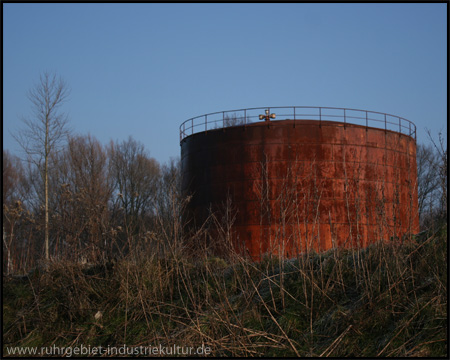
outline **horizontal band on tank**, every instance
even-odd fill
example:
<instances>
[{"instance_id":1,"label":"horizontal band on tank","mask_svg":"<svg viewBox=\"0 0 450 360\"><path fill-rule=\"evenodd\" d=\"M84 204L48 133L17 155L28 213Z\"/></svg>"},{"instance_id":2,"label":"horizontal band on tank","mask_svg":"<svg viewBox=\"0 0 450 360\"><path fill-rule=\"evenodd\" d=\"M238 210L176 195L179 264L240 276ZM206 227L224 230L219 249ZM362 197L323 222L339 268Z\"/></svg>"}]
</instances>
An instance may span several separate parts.
<instances>
[{"instance_id":1,"label":"horizontal band on tank","mask_svg":"<svg viewBox=\"0 0 450 360\"><path fill-rule=\"evenodd\" d=\"M358 178L352 178L348 179L344 177L331 177L327 178L320 178L324 179L336 181L336 180L344 182L349 181L349 182L353 181L358 180L362 183L377 184L388 186L391 185L396 185L402 188L409 188L409 184L414 185L414 183L410 182L409 183L407 179L403 179L406 184L401 185L396 181L381 181L376 179ZM215 181L214 185L228 184L231 189L231 185L239 185L246 182L251 181L254 183L263 182L266 180L260 178L247 178L240 180L229 180ZM207 183L200 183L192 179L188 187L192 187L192 184L200 184L197 188L198 191L202 189L206 186L209 188L211 184ZM286 179L283 177L270 177L266 179L270 181L275 181L284 182ZM297 186L302 186L302 184L298 182ZM299 180L298 176L296 179Z\"/></svg>"},{"instance_id":2,"label":"horizontal band on tank","mask_svg":"<svg viewBox=\"0 0 450 360\"><path fill-rule=\"evenodd\" d=\"M238 207L239 205L256 203L254 204L260 204L260 200L246 200L244 201L234 202L230 205ZM200 202L193 204L190 206L194 209L202 209L209 206L212 203L206 202ZM336 201L349 200L345 198L333 198L329 197L331 198L323 198L320 200L328 202L331 201ZM391 205L397 204L397 202L393 200L389 201L384 200L383 202L386 206ZM264 201L277 202L281 201L279 200L281 199L268 199ZM363 204L372 205L373 205L377 202L375 201L371 202L366 202ZM350 205L354 205L356 202L351 201L353 202L349 202ZM302 199L298 202L306 200L302 198ZM316 202L320 202L321 201L319 200ZM356 199L360 200L360 198ZM305 199L308 200L310 199Z\"/></svg>"},{"instance_id":3,"label":"horizontal band on tank","mask_svg":"<svg viewBox=\"0 0 450 360\"><path fill-rule=\"evenodd\" d=\"M300 146L318 150L323 151L328 147L330 147L337 152L338 149L343 147L346 148L359 148L371 151L387 151L396 153L401 154L410 155L410 152L405 149L403 150L399 149L399 145L394 148L390 148L383 146L379 146L357 143L350 143L346 144L342 143L307 143L309 144L302 143L298 143L274 142L266 141L265 144L272 146L277 146L277 145L281 147L285 146L290 147L288 146L294 147L296 152L301 151ZM196 149L183 152L181 160L186 157L206 149L220 149L224 145L214 145L216 146L209 147L203 146L202 149ZM245 144L244 149L249 150L253 148L258 148L261 144ZM231 143L227 143L228 146Z\"/></svg>"},{"instance_id":4,"label":"horizontal band on tank","mask_svg":"<svg viewBox=\"0 0 450 360\"><path fill-rule=\"evenodd\" d=\"M404 166L386 165L382 164L357 162L349 163L345 167L342 163L331 161L327 162L323 167L313 169L309 166L303 169L292 169L297 172L288 174L281 169L277 169L290 161L270 161L271 168L268 170L258 168L260 164L257 162L253 162L255 166L253 174L251 171L251 163L246 163L244 169L235 166L241 164L227 164L207 167L212 171L220 168L223 173L223 177L216 180L225 182L232 181L233 177L238 177L243 180L252 180L271 179L275 180L293 178L311 178L315 176L322 178L345 179L349 181L357 179L366 179L368 173L377 171L379 177L384 176L379 172L382 172L393 176L397 176L403 172L407 171L411 171L410 167ZM202 175L197 171L204 168L203 167L191 167L187 170L183 171L182 174L187 176L197 174L197 176ZM351 172L351 174L347 176L337 173L341 170ZM306 170L318 172L316 174L308 174ZM261 172L266 171L267 176L262 177ZM303 164L309 164L306 160Z\"/></svg>"},{"instance_id":5,"label":"horizontal band on tank","mask_svg":"<svg viewBox=\"0 0 450 360\"><path fill-rule=\"evenodd\" d=\"M278 225L274 225L263 223L254 223L246 225L234 224L232 225L236 232L239 229L247 229L255 227L261 227L280 226ZM383 224L383 228L387 227L391 228L395 228L404 230L409 228L409 223L394 223L390 222L392 223L387 223ZM362 227L373 226L379 226L379 222L369 222L363 223L354 221L351 225L356 226ZM329 222L315 222L317 223L309 222L302 222L296 227L300 227L306 225L311 225L309 226L318 225L325 225L329 226ZM333 226L338 225L349 225L349 222L333 222ZM285 227L290 229L295 227L297 225L290 224L286 224ZM277 227L280 229L282 227Z\"/></svg>"},{"instance_id":6,"label":"horizontal band on tank","mask_svg":"<svg viewBox=\"0 0 450 360\"><path fill-rule=\"evenodd\" d=\"M349 168L344 170L352 172L351 177L340 177L337 175L321 175L321 177L352 180L357 175L364 176L369 171L380 171L384 169L392 172L392 169L395 169L397 173L403 171L411 171L411 166L400 166L400 164L393 165L389 164L369 162L359 162L357 161L344 163L336 161L321 161L317 163L310 162L306 160L296 163L302 165L307 165L307 168L299 169L290 169L298 171L295 174L289 173L289 177L295 176L300 178L305 177L309 178L315 175L307 175L303 176L302 170L316 171L322 173L331 167L338 168L343 170L345 165ZM208 168L212 171L218 168L223 169L227 167L233 168L234 173L241 171L246 173L240 174L240 178L248 180L257 180L261 179L261 176L255 176L249 169L253 165L255 165L254 172L261 172L261 162L256 162L238 163L227 163L222 165L208 166ZM288 160L268 160L268 162L273 167L286 164L293 164ZM190 166L188 171L183 171L183 174L189 175L189 171L198 174L197 170L205 168L201 166ZM285 175L271 175L270 170L266 170L268 174L267 178L272 179L281 179L285 178ZM247 169L241 170L235 165L243 165ZM317 166L311 169L311 164L322 165L322 167ZM372 168L377 166L377 169ZM231 168L229 172L231 173Z\"/></svg>"},{"instance_id":7,"label":"horizontal band on tank","mask_svg":"<svg viewBox=\"0 0 450 360\"><path fill-rule=\"evenodd\" d=\"M276 224L286 226L293 226L306 223L329 224L330 220L333 224L338 223L350 223L362 225L374 225L379 224L382 219L386 225L392 225L392 226L411 223L407 219L408 214L412 214L414 210L400 210L394 211L386 209L380 213L373 211L366 212L365 208L355 209L352 205L349 209L345 208L337 208L331 209L329 214L327 211L315 213L314 210L308 211L303 211L304 209L300 208L297 213L294 213L296 209L290 209L285 213L273 211L268 211L268 209L264 209L252 211L240 211L236 213L231 212L234 219L233 226L240 227L254 226ZM191 209L196 216L202 215L203 209L198 208ZM217 210L212 212L218 216L225 212ZM207 212L202 216L206 217L211 213Z\"/></svg>"},{"instance_id":8,"label":"horizontal band on tank","mask_svg":"<svg viewBox=\"0 0 450 360\"><path fill-rule=\"evenodd\" d=\"M328 227L330 226L329 223L301 223L295 227L292 225L287 225L283 228L274 225L260 224L249 224L248 226L238 225L234 225L234 231L245 231L251 229L260 228L264 229L267 228L271 228L279 230L285 229L289 229L292 233L292 229L300 231L306 225L313 227L314 226L324 225ZM401 225L403 224L384 224L382 228L378 223L364 223L366 224L358 223L354 223L350 224L347 222L333 222L332 226L351 226L358 227L362 230L369 227L372 228L386 229L384 228L403 230L403 231L409 228L409 224Z\"/></svg>"},{"instance_id":9,"label":"horizontal band on tank","mask_svg":"<svg viewBox=\"0 0 450 360\"><path fill-rule=\"evenodd\" d=\"M217 133L215 137L200 134L189 139L184 142L182 148L182 159L189 155L206 150L228 152L232 150L243 152L244 151L252 152L263 144L269 148L279 149L280 155L289 156L290 159L295 160L292 155L298 153L302 154L303 150L308 150L308 153L320 155L334 156L338 156L342 157L341 152L345 149L354 149L354 152L366 151L369 152L386 151L404 154L413 154L413 146L409 137L403 135L395 135L396 139L400 136L400 141L397 139L388 142L390 144L379 142L367 142L363 139L358 142L339 142L330 140L324 141L316 138L322 135L308 137L307 139L295 137L296 133L292 133L289 138L283 138L280 136L269 138L263 134L250 134L246 137L238 137L236 140L231 132L222 135ZM264 153L258 153L259 157ZM351 158L352 154L347 154ZM217 142L218 138L222 141Z\"/></svg>"}]
</instances>

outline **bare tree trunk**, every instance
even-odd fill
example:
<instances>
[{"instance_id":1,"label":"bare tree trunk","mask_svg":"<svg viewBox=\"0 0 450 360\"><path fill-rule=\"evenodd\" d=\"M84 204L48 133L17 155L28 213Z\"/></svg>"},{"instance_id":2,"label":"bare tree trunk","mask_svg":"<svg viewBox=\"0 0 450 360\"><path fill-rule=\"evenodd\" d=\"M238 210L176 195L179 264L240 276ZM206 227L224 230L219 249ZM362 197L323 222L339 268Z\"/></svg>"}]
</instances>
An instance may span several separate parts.
<instances>
[{"instance_id":1,"label":"bare tree trunk","mask_svg":"<svg viewBox=\"0 0 450 360\"><path fill-rule=\"evenodd\" d=\"M9 245L7 249L7 273L9 276L12 272L12 268L11 251L11 246L13 238L13 234L11 231L10 237L10 241Z\"/></svg>"},{"instance_id":2,"label":"bare tree trunk","mask_svg":"<svg viewBox=\"0 0 450 360\"><path fill-rule=\"evenodd\" d=\"M9 237L9 243L8 243L5 230L3 225L3 242L5 246L7 258L6 261L6 275L10 275L12 272L12 268L11 251L11 247L13 239L13 233L14 225L11 225L11 231Z\"/></svg>"},{"instance_id":3,"label":"bare tree trunk","mask_svg":"<svg viewBox=\"0 0 450 360\"><path fill-rule=\"evenodd\" d=\"M28 98L31 100L34 116L33 120L24 118L26 128L19 132L17 136L14 136L27 155L27 160L35 164L40 173L44 186L44 198L45 226L44 239L45 259L49 261L50 255L49 244L49 160L51 155L56 153L71 131L67 127L67 115L59 111L60 106L67 100L69 93L66 83L62 79L48 73L44 73L40 78L40 82L33 87L28 94Z\"/></svg>"},{"instance_id":4,"label":"bare tree trunk","mask_svg":"<svg viewBox=\"0 0 450 360\"><path fill-rule=\"evenodd\" d=\"M10 273L10 260L11 256L10 254L10 250L7 243L6 238L6 234L3 225L3 243L5 246L7 254L7 258L6 273L8 276Z\"/></svg>"},{"instance_id":5,"label":"bare tree trunk","mask_svg":"<svg viewBox=\"0 0 450 360\"><path fill-rule=\"evenodd\" d=\"M45 235L44 233L45 239L45 259L49 261L49 219L48 212L49 214L48 199L48 152L46 148L44 173L45 201ZM48 133L48 123L47 121L46 132L46 143L45 145L47 149Z\"/></svg>"}]
</instances>

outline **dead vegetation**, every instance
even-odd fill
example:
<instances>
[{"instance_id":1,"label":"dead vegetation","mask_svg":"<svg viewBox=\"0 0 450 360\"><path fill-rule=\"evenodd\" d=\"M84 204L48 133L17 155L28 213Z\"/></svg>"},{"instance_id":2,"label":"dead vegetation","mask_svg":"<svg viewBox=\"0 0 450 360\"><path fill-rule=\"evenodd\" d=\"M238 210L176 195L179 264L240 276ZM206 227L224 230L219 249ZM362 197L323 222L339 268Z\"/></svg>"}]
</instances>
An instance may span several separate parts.
<instances>
[{"instance_id":1,"label":"dead vegetation","mask_svg":"<svg viewBox=\"0 0 450 360\"><path fill-rule=\"evenodd\" d=\"M447 352L447 233L445 224L436 233L427 232L415 237L413 242L402 246L395 243L380 242L358 250L333 249L321 254L312 252L287 260L268 255L259 263L253 263L236 254L227 260L207 255L207 250L194 257L184 256L182 242L165 246L164 257L154 253L137 258L130 255L115 262L107 262L89 266L67 261L55 261L44 271L37 270L21 278L4 277L4 317L3 328L4 356L6 346L71 346L83 344L92 346L125 344L135 346L152 344L197 346L202 343L211 346L213 356L445 356Z\"/></svg>"}]
</instances>

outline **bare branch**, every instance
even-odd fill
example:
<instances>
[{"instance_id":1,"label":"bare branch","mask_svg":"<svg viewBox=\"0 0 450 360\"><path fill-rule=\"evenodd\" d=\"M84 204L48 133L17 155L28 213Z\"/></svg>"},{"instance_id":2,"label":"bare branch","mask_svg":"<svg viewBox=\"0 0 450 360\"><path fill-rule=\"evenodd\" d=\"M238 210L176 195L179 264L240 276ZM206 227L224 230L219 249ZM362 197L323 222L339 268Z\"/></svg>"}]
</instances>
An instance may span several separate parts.
<instances>
[{"instance_id":1,"label":"bare branch","mask_svg":"<svg viewBox=\"0 0 450 360\"><path fill-rule=\"evenodd\" d=\"M45 220L45 254L47 261L49 258L49 211L48 204L49 182L49 163L50 156L58 152L70 133L67 116L64 112L60 111L60 107L67 101L70 91L67 85L63 79L45 71L40 77L40 81L31 88L27 95L32 105L33 118L23 118L24 128L17 134L13 136L22 148L26 156L26 159L35 165L38 169L44 184Z\"/></svg>"}]
</instances>

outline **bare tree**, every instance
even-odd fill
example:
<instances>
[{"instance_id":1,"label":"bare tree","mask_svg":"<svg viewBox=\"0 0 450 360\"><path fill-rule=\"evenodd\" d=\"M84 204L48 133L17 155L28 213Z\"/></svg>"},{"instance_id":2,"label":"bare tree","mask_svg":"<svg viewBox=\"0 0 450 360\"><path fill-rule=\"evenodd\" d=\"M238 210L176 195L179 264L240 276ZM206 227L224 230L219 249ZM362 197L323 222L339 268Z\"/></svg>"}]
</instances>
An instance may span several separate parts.
<instances>
[{"instance_id":1,"label":"bare tree","mask_svg":"<svg viewBox=\"0 0 450 360\"><path fill-rule=\"evenodd\" d=\"M170 158L169 163L161 165L161 174L158 182L156 202L156 210L160 225L169 238L175 239L177 227L181 222L182 211L183 207L183 200L181 192L181 163L179 158Z\"/></svg>"},{"instance_id":2,"label":"bare tree","mask_svg":"<svg viewBox=\"0 0 450 360\"><path fill-rule=\"evenodd\" d=\"M3 172L2 176L3 194L3 225L2 223L3 238L4 254L6 257L4 264L6 264L6 273L9 274L12 272L12 247L15 234L15 228L21 217L23 212L22 205L28 187L23 168L19 158L10 154L8 151L3 150Z\"/></svg>"},{"instance_id":3,"label":"bare tree","mask_svg":"<svg viewBox=\"0 0 450 360\"><path fill-rule=\"evenodd\" d=\"M160 174L160 168L159 163L148 155L143 145L135 140L131 136L129 139L120 143L111 142L109 149L109 155L110 173L114 186L113 213L117 214L121 213L125 230L126 241L129 244L135 236L142 232L149 222L145 220L154 214L155 203L157 194L158 182Z\"/></svg>"},{"instance_id":4,"label":"bare tree","mask_svg":"<svg viewBox=\"0 0 450 360\"><path fill-rule=\"evenodd\" d=\"M243 125L247 123L250 123L250 120L244 116L242 115L240 116L235 113L233 115L229 116L228 114L224 115L223 122L223 127L229 127Z\"/></svg>"},{"instance_id":5,"label":"bare tree","mask_svg":"<svg viewBox=\"0 0 450 360\"><path fill-rule=\"evenodd\" d=\"M29 189L29 184L26 177L25 169L24 169L21 161L18 157L11 154L7 150L3 150L3 175L2 179L3 191L3 204L9 205L13 203L19 199L22 203L26 200Z\"/></svg>"},{"instance_id":6,"label":"bare tree","mask_svg":"<svg viewBox=\"0 0 450 360\"><path fill-rule=\"evenodd\" d=\"M32 87L28 93L28 98L31 103L34 115L30 118L22 118L25 126L17 135L13 135L16 140L22 148L26 155L26 159L34 164L38 169L44 185L44 196L45 230L44 235L45 259L49 260L49 208L48 204L49 188L49 161L50 155L59 150L63 142L67 137L69 133L67 115L59 109L65 103L68 98L70 92L66 83L62 78L55 75L44 72L40 77L39 82Z\"/></svg>"},{"instance_id":7,"label":"bare tree","mask_svg":"<svg viewBox=\"0 0 450 360\"><path fill-rule=\"evenodd\" d=\"M447 216L447 207L448 201L447 197L448 179L448 168L447 164L448 160L447 153L447 142L441 130L438 135L438 142L436 143L431 134L431 131L427 129L427 133L430 139L433 144L438 156L438 162L437 166L438 170L436 175L439 177L439 182L441 193L440 203L441 207L440 211L442 216L445 217Z\"/></svg>"},{"instance_id":8,"label":"bare tree","mask_svg":"<svg viewBox=\"0 0 450 360\"><path fill-rule=\"evenodd\" d=\"M418 187L418 192L419 214L422 219L424 217L425 211L431 207L437 207L439 199L439 179L437 175L438 171L438 165L439 161L438 156L431 144L429 145L417 144L417 165Z\"/></svg>"},{"instance_id":9,"label":"bare tree","mask_svg":"<svg viewBox=\"0 0 450 360\"><path fill-rule=\"evenodd\" d=\"M50 228L50 232L56 240L56 244L61 244L61 249L66 251L64 255L70 254L71 258L76 257L94 261L104 254L107 228L108 224L108 203L112 190L107 171L107 155L99 141L94 137L89 135L70 137L66 148L58 154L57 159L53 159L55 166L54 175L49 184L54 190L49 198L49 206L55 220Z\"/></svg>"}]
</instances>

